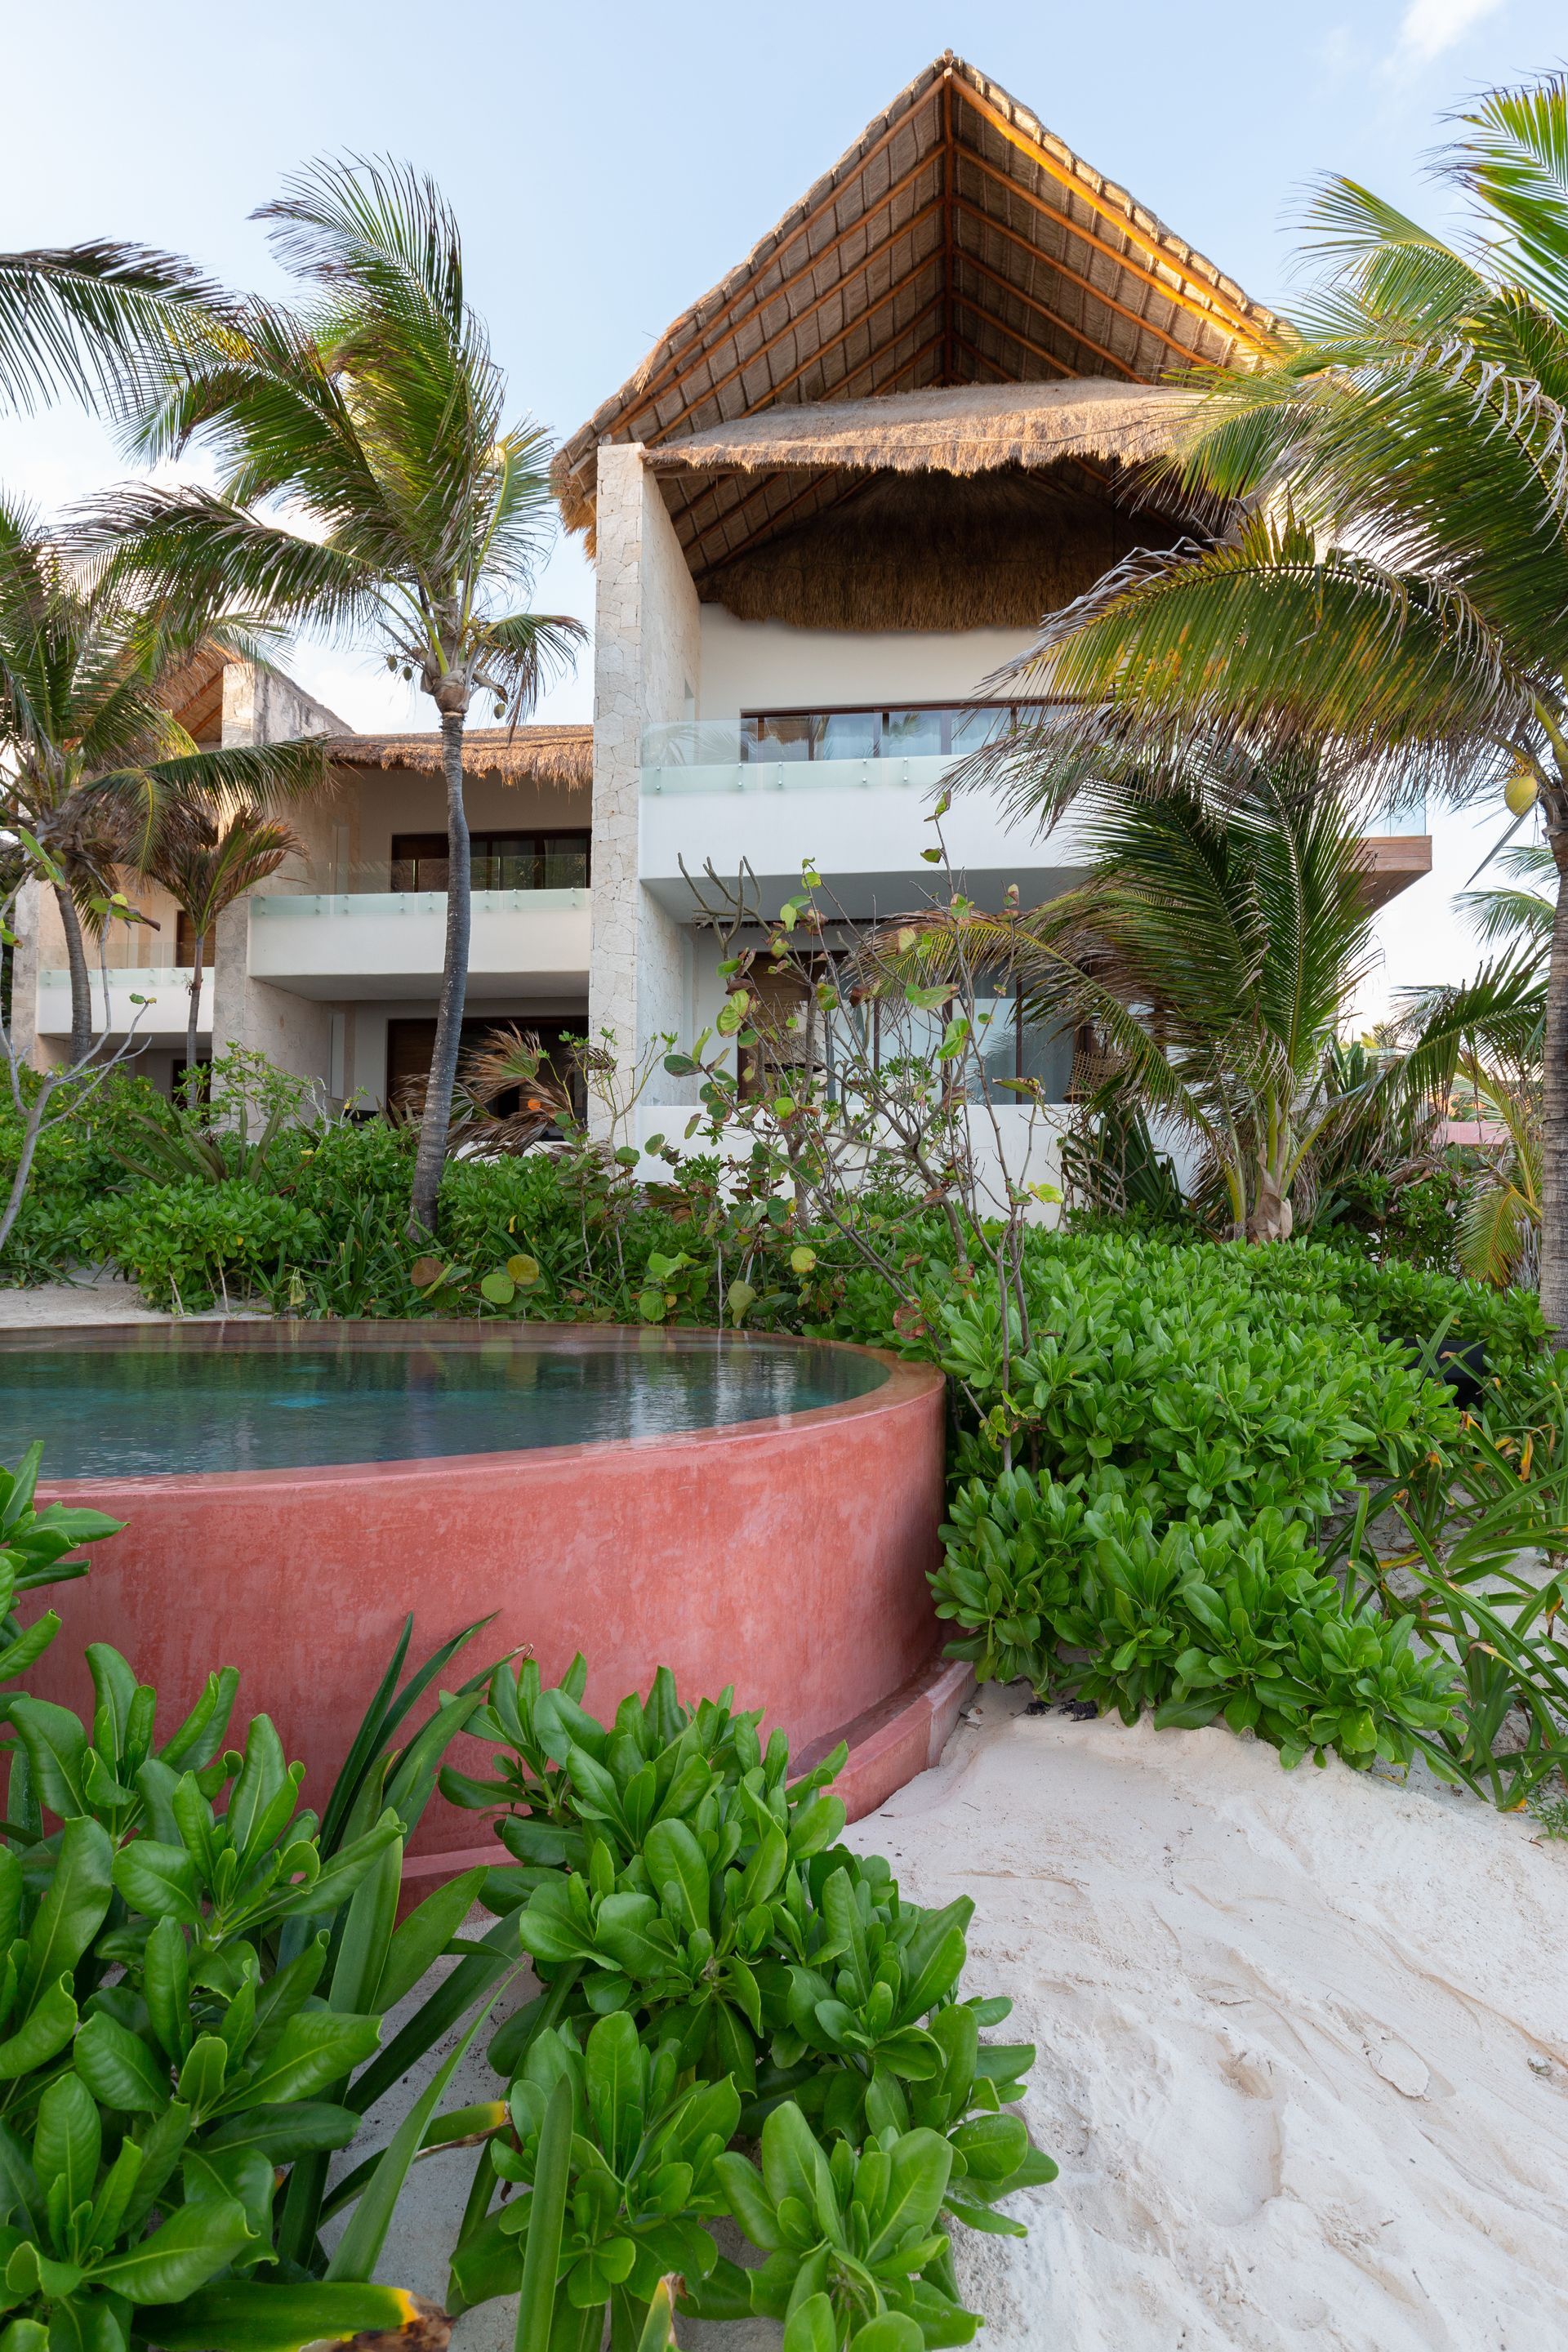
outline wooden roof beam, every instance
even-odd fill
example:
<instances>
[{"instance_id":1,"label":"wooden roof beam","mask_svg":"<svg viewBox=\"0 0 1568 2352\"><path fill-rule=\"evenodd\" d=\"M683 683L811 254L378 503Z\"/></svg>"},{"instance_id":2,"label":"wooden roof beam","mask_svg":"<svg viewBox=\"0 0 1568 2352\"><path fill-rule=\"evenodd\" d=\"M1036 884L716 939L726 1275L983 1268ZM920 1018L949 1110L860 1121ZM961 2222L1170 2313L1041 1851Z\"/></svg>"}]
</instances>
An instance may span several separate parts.
<instances>
[{"instance_id":1,"label":"wooden roof beam","mask_svg":"<svg viewBox=\"0 0 1568 2352\"><path fill-rule=\"evenodd\" d=\"M1086 182L1061 163L1037 140L1022 131L964 79L954 75L953 85L966 103L1041 173L1057 181L1141 250L1169 269L1184 288L1190 288L1205 299L1197 306L1184 293L1167 289L1170 298L1205 320L1206 324L1240 338L1260 352L1268 350L1268 333L1248 320L1208 281L1184 268L1163 247L1137 228L1125 213L1099 195ZM1126 259L1112 248L1106 248L1115 259Z\"/></svg>"},{"instance_id":2,"label":"wooden roof beam","mask_svg":"<svg viewBox=\"0 0 1568 2352\"><path fill-rule=\"evenodd\" d=\"M956 257L964 266L974 270L1004 292L1056 326L1085 350L1113 367L1131 381L1141 382L1136 370L1058 314L961 247ZM1055 363L1069 375L1080 374L1082 371L1072 369L1051 354Z\"/></svg>"},{"instance_id":3,"label":"wooden roof beam","mask_svg":"<svg viewBox=\"0 0 1568 2352\"><path fill-rule=\"evenodd\" d=\"M903 236L911 233L941 206L944 200L940 194L924 205L874 247L853 268L726 373L704 388L700 399L715 398L728 384L741 377L827 304L846 294L874 260L887 253ZM632 413L634 418L647 412L640 409ZM659 446L655 440L646 446ZM928 266L923 259L917 267Z\"/></svg>"},{"instance_id":4,"label":"wooden roof beam","mask_svg":"<svg viewBox=\"0 0 1568 2352\"><path fill-rule=\"evenodd\" d=\"M1147 319L1125 306L1063 262L1041 249L1005 223L970 198L959 193L955 202L963 212L993 230L1028 257L1035 265L1063 277L1096 300L1126 320L1141 332L1153 336L1190 364L1196 362L1200 355Z\"/></svg>"},{"instance_id":5,"label":"wooden roof beam","mask_svg":"<svg viewBox=\"0 0 1568 2352\"><path fill-rule=\"evenodd\" d=\"M857 160L849 174L781 239L770 264L801 237L861 177L867 166L903 131L917 125L927 104L939 109L942 84L940 79L933 82L928 96L893 124ZM708 337L756 289L752 278L740 285L713 315L693 328L691 341ZM646 390L645 398L658 398L670 385L667 378L655 379ZM666 367L679 368L689 349L689 341L670 353ZM921 160L915 170L927 167L938 151L934 146ZM701 353L694 355L694 363L700 363Z\"/></svg>"}]
</instances>

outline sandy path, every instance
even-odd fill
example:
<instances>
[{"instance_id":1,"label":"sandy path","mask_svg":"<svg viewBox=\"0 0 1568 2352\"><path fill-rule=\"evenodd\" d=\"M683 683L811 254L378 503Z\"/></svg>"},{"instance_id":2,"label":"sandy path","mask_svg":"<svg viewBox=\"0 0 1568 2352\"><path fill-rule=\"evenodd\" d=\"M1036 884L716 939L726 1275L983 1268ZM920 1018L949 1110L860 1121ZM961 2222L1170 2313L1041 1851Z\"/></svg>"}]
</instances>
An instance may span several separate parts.
<instances>
[{"instance_id":1,"label":"sandy path","mask_svg":"<svg viewBox=\"0 0 1568 2352\"><path fill-rule=\"evenodd\" d=\"M1017 1695L989 1693L942 1762L849 1833L887 1854L918 1900L973 1895L973 1987L1015 1994L1014 2031L1041 2048L1026 2110L1034 2136L1063 2166L1060 2182L1026 2199L1027 2241L963 2239L965 2270L991 2352L1051 2346L1080 2352L1274 2352L1297 2341L1324 2352L1552 2352L1568 2341L1568 1846L1534 1842L1529 1822L1331 1767L1285 1775L1268 1749L1218 1730L1187 1734L1023 1715Z\"/></svg>"}]
</instances>

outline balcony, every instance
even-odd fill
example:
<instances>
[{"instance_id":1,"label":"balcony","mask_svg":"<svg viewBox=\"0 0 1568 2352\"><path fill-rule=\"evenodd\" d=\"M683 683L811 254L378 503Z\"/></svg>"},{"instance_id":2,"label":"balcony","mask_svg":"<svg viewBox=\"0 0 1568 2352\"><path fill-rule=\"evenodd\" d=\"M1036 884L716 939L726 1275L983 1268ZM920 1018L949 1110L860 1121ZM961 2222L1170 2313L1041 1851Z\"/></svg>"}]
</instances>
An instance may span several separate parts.
<instances>
[{"instance_id":1,"label":"balcony","mask_svg":"<svg viewBox=\"0 0 1568 2352\"><path fill-rule=\"evenodd\" d=\"M893 709L800 711L650 727L642 744L640 873L645 885L679 919L689 919L692 897L680 867L696 877L710 861L720 877L733 879L743 858L755 875L763 910L771 912L797 887L802 860L815 858L847 914L858 918L906 910L929 896L934 869L922 854L936 843L931 812L942 782L958 761L1012 730L1028 705L977 705ZM953 867L976 899L994 906L1015 881L1026 902L1043 900L1083 878L1089 858L1081 823L1070 816L1042 835L1006 815L998 794L978 788L956 795L941 828ZM1431 866L1424 802L1410 801L1369 821L1366 862L1373 903L1381 904Z\"/></svg>"},{"instance_id":2,"label":"balcony","mask_svg":"<svg viewBox=\"0 0 1568 2352\"><path fill-rule=\"evenodd\" d=\"M336 867L304 877L307 887L256 895L249 900L248 967L250 977L301 996L321 1000L426 999L436 992L444 965L447 903L444 889L390 889L393 868L386 864ZM580 999L587 989L592 894L586 887L475 889L471 899L470 994L522 994Z\"/></svg>"},{"instance_id":3,"label":"balcony","mask_svg":"<svg viewBox=\"0 0 1568 2352\"><path fill-rule=\"evenodd\" d=\"M957 761L1013 724L1013 706L921 710L795 713L649 728L642 746L640 871L644 884L678 917L689 919L692 905L680 864L696 876L710 860L720 876L733 877L744 857L769 912L796 887L803 859L816 858L847 913L857 918L901 911L924 901L934 870L921 854L936 843L931 811L942 780ZM998 905L1010 883L1042 899L1079 879L1084 863L1078 828L1070 819L1041 839L1005 821L997 794L974 790L956 797L942 831L952 860L973 897Z\"/></svg>"},{"instance_id":4,"label":"balcony","mask_svg":"<svg viewBox=\"0 0 1568 2352\"><path fill-rule=\"evenodd\" d=\"M93 1032L119 1037L127 1034L136 1015L136 1036L141 1044L183 1044L187 1034L191 968L153 961L159 944L157 934L138 928L109 940L104 957L91 950L91 994ZM63 968L45 967L37 973L37 1029L39 1036L68 1037L71 1020L69 973ZM204 972L199 1000L199 1029L210 1034L214 982L210 969Z\"/></svg>"}]
</instances>

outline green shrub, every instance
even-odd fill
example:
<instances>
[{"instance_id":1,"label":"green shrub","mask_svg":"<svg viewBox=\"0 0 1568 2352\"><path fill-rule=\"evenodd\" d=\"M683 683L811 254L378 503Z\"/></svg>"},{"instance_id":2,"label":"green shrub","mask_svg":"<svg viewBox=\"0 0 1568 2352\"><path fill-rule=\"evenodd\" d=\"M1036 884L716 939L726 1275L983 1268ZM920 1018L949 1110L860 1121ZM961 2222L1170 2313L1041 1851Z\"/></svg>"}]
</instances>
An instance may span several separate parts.
<instances>
[{"instance_id":1,"label":"green shrub","mask_svg":"<svg viewBox=\"0 0 1568 2352\"><path fill-rule=\"evenodd\" d=\"M1323 1276L1332 1259L1318 1252L1305 1279L1279 1287L1276 1266L1298 1255L1290 1246L1183 1245L1106 1235L1040 1235L1026 1255L1025 1278L1033 1339L1026 1349L1002 1328L993 1292L937 1309L942 1360L972 1396L980 1424L960 1454L964 1470L999 1466L1004 1449L1063 1480L1113 1468L1135 1503L1159 1521L1194 1512L1275 1508L1289 1516L1319 1518L1370 1468L1399 1472L1458 1426L1449 1391L1418 1379L1397 1349L1381 1341Z\"/></svg>"},{"instance_id":2,"label":"green shrub","mask_svg":"<svg viewBox=\"0 0 1568 2352\"><path fill-rule=\"evenodd\" d=\"M563 2081L576 2137L559 2161L574 2180L571 2219L548 2273L565 2272L568 2304L594 2315L573 2342L596 2342L607 2312L616 2342L635 2343L660 2268L683 2270L690 2305L711 2319L773 2315L815 2289L830 2297L829 2345L845 2342L853 2313L855 2228L887 2232L859 2292L931 2324L932 2343L969 2340L939 2212L982 2229L1018 2230L993 2209L1002 2198L1055 2177L1013 2114L1034 2049L980 2040L1011 2004L962 1994L970 1902L930 1912L903 1900L887 1862L838 1845L846 1811L830 1789L843 1749L794 1779L783 1734L761 1745L757 1715L731 1713L728 1696L683 1709L667 1670L604 1726L581 1706L586 1672L580 1658L558 1688L545 1689L532 1660L496 1669L487 1706L468 1727L498 1748L489 1778L444 1769L440 1786L452 1802L502 1812L499 1833L512 1862L491 1874L484 1900L504 1914L521 1902L517 1931L543 1989L491 2042L491 2063L511 2077L510 2126L486 2148L454 2261L449 2302L457 2311L523 2284L526 2252L515 2205L491 2206L500 2182L530 2185L537 2212L551 2164L549 2105ZM700 2220L724 2210L776 2257L751 2273L722 2259ZM812 2214L769 2235L790 2162L806 2167ZM661 2149L692 2202L674 2240L654 2179ZM763 2144L763 2182L723 2147L737 2134ZM890 2179L910 2174L907 2211L886 2200Z\"/></svg>"},{"instance_id":3,"label":"green shrub","mask_svg":"<svg viewBox=\"0 0 1568 2352\"><path fill-rule=\"evenodd\" d=\"M1355 1611L1310 1541L1308 1528L1274 1509L1156 1522L1133 1502L1113 1471L1061 1482L1013 1470L989 1485L972 1480L953 1498L942 1567L934 1580L940 1616L966 1629L949 1653L973 1660L980 1680L1026 1678L1038 1692L1088 1700L1131 1723L1148 1707L1157 1725L1197 1727L1223 1718L1232 1731L1252 1730L1279 1748L1285 1765L1333 1751L1353 1765L1410 1762L1418 1735L1437 1732L1455 1711L1453 1662L1415 1651L1410 1616L1391 1620L1370 1601Z\"/></svg>"},{"instance_id":4,"label":"green shrub","mask_svg":"<svg viewBox=\"0 0 1568 2352\"><path fill-rule=\"evenodd\" d=\"M220 1294L250 1292L289 1263L308 1262L322 1251L326 1239L320 1217L289 1198L240 1179L217 1185L189 1178L167 1185L140 1185L86 1212L80 1228L89 1246L136 1281L152 1303L191 1310L207 1307Z\"/></svg>"}]
</instances>

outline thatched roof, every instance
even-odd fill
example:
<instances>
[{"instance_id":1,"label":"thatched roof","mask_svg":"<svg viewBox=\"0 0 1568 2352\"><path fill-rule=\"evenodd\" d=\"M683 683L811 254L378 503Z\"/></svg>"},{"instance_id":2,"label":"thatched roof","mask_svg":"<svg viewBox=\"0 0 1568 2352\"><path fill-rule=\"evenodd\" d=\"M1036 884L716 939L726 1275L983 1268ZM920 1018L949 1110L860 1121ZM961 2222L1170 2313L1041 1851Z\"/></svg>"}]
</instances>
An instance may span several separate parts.
<instances>
[{"instance_id":1,"label":"thatched roof","mask_svg":"<svg viewBox=\"0 0 1568 2352\"><path fill-rule=\"evenodd\" d=\"M708 573L702 593L743 619L778 619L799 626L839 629L963 629L981 625L1034 627L1043 608L1057 608L1081 593L1136 547L1170 545L1181 528L1168 518L1119 506L1075 467L1029 471L1015 463L960 481L952 471L882 471L858 476L851 496Z\"/></svg>"},{"instance_id":2,"label":"thatched roof","mask_svg":"<svg viewBox=\"0 0 1568 2352\"><path fill-rule=\"evenodd\" d=\"M1093 402L1110 401L1115 384L1149 386L1197 366L1233 363L1267 346L1277 322L1236 284L975 68L948 53L922 71L730 274L672 324L637 371L560 450L554 478L569 527L592 530L598 445L636 440L652 450L786 409L803 425L801 412L942 387L1071 383ZM664 493L701 593L706 574L848 493L844 460L802 484L799 464L698 466L689 455L665 474ZM1003 457L1030 463L1019 425ZM862 464L896 462L881 449Z\"/></svg>"},{"instance_id":3,"label":"thatched roof","mask_svg":"<svg viewBox=\"0 0 1568 2352\"><path fill-rule=\"evenodd\" d=\"M659 445L649 456L657 471L731 468L741 471L844 467L973 474L1009 465L1041 468L1072 457L1136 463L1156 457L1169 445L1173 425L1192 406L1194 394L1089 377L1076 382L932 388L869 399L775 408Z\"/></svg>"},{"instance_id":4,"label":"thatched roof","mask_svg":"<svg viewBox=\"0 0 1568 2352\"><path fill-rule=\"evenodd\" d=\"M463 771L468 778L497 776L509 784L531 783L588 787L592 781L592 727L585 724L466 730ZM442 773L442 743L438 732L383 733L329 736L325 748L333 765L355 769L404 770L434 776Z\"/></svg>"}]
</instances>

